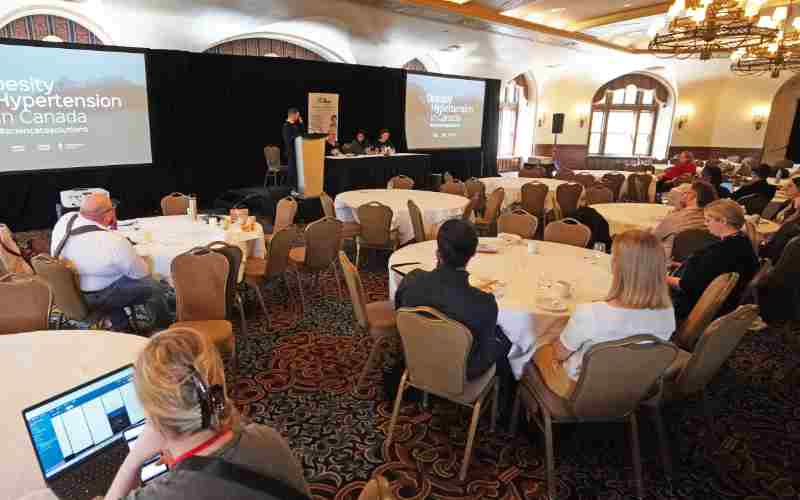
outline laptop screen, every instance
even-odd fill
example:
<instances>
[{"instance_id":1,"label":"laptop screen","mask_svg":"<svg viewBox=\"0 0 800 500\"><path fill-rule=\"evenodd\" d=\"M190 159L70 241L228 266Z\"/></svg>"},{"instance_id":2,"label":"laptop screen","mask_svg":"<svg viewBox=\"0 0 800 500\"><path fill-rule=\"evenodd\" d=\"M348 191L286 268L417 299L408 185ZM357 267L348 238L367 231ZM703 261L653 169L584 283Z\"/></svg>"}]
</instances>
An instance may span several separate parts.
<instances>
[{"instance_id":1,"label":"laptop screen","mask_svg":"<svg viewBox=\"0 0 800 500\"><path fill-rule=\"evenodd\" d=\"M130 365L114 371L23 411L23 416L36 452L41 468L46 479L91 456L98 451L121 438L124 431L144 421L144 411L136 395L133 382L134 370Z\"/></svg>"}]
</instances>

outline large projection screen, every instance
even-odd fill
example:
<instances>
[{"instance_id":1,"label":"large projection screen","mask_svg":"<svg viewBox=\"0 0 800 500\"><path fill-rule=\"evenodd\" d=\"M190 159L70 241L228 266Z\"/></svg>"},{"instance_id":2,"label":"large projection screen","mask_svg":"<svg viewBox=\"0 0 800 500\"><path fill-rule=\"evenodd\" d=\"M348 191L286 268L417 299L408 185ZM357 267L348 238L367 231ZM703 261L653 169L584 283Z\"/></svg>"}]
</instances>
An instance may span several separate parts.
<instances>
[{"instance_id":1,"label":"large projection screen","mask_svg":"<svg viewBox=\"0 0 800 500\"><path fill-rule=\"evenodd\" d=\"M436 149L457 149L480 148L482 143L483 114L486 84L484 80L468 79L412 73L408 73L406 89L406 134L408 148L417 150Z\"/></svg>"},{"instance_id":2,"label":"large projection screen","mask_svg":"<svg viewBox=\"0 0 800 500\"><path fill-rule=\"evenodd\" d=\"M85 167L151 164L152 160L145 57L143 53L0 44L0 60L2 64L0 75L0 173Z\"/></svg>"}]
</instances>

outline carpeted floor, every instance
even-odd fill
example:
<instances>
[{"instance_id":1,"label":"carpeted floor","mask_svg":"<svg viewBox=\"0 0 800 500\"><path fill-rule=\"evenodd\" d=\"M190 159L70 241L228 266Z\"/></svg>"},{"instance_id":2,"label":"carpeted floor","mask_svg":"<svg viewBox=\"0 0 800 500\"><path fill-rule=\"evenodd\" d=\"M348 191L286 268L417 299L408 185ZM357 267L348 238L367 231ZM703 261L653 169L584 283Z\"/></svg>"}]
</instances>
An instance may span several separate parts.
<instances>
[{"instance_id":1,"label":"carpeted floor","mask_svg":"<svg viewBox=\"0 0 800 500\"><path fill-rule=\"evenodd\" d=\"M251 419L274 427L287 438L304 468L315 499L355 499L369 476L379 472L389 479L399 499L524 499L545 497L543 438L537 430L511 435L504 431L488 432L488 411L481 423L466 482L457 481L467 428L466 410L433 398L427 411L414 403L404 405L395 440L389 447L384 444L392 403L383 399L381 372L374 372L367 387L357 389L353 386L372 344L357 333L349 297L340 302L333 278L327 276L319 287L305 283L307 310L303 315L294 279L290 296L282 282L263 288L272 320L271 330L252 296L248 301L248 331L237 336L241 370L231 385L232 397ZM647 498L668 499L736 499L800 498L800 347L787 345L776 331L751 332L709 388L714 427L708 427L697 399L673 405L664 410L676 474L668 482L660 462L654 428L645 411L639 419ZM635 497L626 428L622 425L583 424L556 427L555 441L558 499L622 499ZM361 275L371 301L387 298L386 258L373 256ZM721 444L709 439L711 431Z\"/></svg>"}]
</instances>

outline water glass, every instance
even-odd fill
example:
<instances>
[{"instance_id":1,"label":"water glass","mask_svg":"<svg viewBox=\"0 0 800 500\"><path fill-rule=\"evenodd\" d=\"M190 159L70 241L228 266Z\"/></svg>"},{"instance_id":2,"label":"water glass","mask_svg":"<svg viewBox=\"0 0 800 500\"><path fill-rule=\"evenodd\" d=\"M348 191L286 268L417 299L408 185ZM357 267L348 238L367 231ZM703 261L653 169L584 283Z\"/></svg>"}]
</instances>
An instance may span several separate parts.
<instances>
[{"instance_id":1,"label":"water glass","mask_svg":"<svg viewBox=\"0 0 800 500\"><path fill-rule=\"evenodd\" d=\"M606 251L606 247L605 243L601 242L597 242L593 244L593 249L597 252L601 253L605 253Z\"/></svg>"}]
</instances>

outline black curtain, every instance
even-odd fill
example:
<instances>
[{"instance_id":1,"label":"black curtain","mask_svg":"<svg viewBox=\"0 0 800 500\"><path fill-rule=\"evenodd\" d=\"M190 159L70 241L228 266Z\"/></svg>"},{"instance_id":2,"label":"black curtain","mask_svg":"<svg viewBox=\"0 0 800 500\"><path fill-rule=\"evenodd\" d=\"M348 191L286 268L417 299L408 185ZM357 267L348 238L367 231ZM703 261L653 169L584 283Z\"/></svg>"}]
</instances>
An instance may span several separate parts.
<instances>
[{"instance_id":1,"label":"black curtain","mask_svg":"<svg viewBox=\"0 0 800 500\"><path fill-rule=\"evenodd\" d=\"M798 100L797 106L789 141L785 157L796 163L800 163L800 100Z\"/></svg>"},{"instance_id":2,"label":"black curtain","mask_svg":"<svg viewBox=\"0 0 800 500\"><path fill-rule=\"evenodd\" d=\"M399 150L405 150L404 116L405 70L291 59L236 56L155 50L147 52L154 165L141 167L113 167L0 175L0 219L16 230L52 227L56 219L55 208L60 190L81 187L104 187L123 203L118 211L121 218L139 217L158 213L160 197L173 191L198 194L202 206L210 206L214 198L227 189L260 185L265 174L264 145L273 144L282 146L281 129L288 107L296 106L306 118L308 92L332 92L340 95L340 140L350 141L355 129L364 128L373 137L380 128L389 128ZM436 172L450 171L460 177L484 175L495 175L499 120L498 109L500 81L488 79L482 150L432 152L432 169Z\"/></svg>"}]
</instances>

